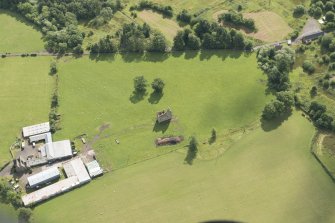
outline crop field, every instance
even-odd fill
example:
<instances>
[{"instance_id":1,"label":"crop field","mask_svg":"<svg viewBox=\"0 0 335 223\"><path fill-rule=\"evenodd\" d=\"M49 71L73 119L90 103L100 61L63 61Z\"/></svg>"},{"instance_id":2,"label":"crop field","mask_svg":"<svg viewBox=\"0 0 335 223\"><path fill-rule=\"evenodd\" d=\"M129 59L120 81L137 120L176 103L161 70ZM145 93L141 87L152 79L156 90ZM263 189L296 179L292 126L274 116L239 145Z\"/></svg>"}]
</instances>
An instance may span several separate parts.
<instances>
[{"instance_id":1,"label":"crop field","mask_svg":"<svg viewBox=\"0 0 335 223\"><path fill-rule=\"evenodd\" d=\"M22 53L26 53L40 51L44 51L44 44L42 40L42 34L37 30L30 24L18 16L13 14L6 11L0 10L0 53L10 52L14 53L17 52Z\"/></svg>"},{"instance_id":2,"label":"crop field","mask_svg":"<svg viewBox=\"0 0 335 223\"><path fill-rule=\"evenodd\" d=\"M182 164L183 154L177 152L132 166L106 175L79 189L50 201L35 208L35 215L36 223L73 222L107 222L111 219L117 222L197 222L212 220L234 220L244 222L335 222L334 210L335 206L335 186L331 180L326 174L310 152L310 142L314 132L314 127L296 111L290 118L272 131L265 131L259 128L246 135L221 157L214 161L198 161L192 166Z\"/></svg>"},{"instance_id":3,"label":"crop field","mask_svg":"<svg viewBox=\"0 0 335 223\"><path fill-rule=\"evenodd\" d=\"M143 11L136 13L138 14L138 18L145 22L151 27L158 30L163 33L167 40L172 43L173 39L176 35L179 29L180 30L182 29L181 28L178 24L178 23L173 20L167 18L163 18L163 16L157 13L153 12L149 10L143 10Z\"/></svg>"},{"instance_id":4,"label":"crop field","mask_svg":"<svg viewBox=\"0 0 335 223\"><path fill-rule=\"evenodd\" d=\"M238 52L216 51L210 52L204 51L197 55L191 52L181 55L170 56L157 54L148 54L142 57L135 54L114 56L92 60L86 57L80 59L66 60L59 63L59 84L61 123L62 130L56 133L56 138L73 138L82 134L87 134L90 141L104 164L109 168L118 168L138 161L156 156L187 145L188 137L194 134L202 144L208 142L212 128L216 128L219 136L225 133L225 130L232 128L242 128L258 119L264 105L270 98L264 94L266 85L262 81L265 77L257 68L255 55L243 55ZM143 75L151 83L154 78L162 78L166 84L163 95L155 95L149 85L146 95L133 95L133 77ZM181 135L185 137L185 142L178 146L156 148L154 142L156 138L165 135ZM155 125L156 112L171 108L175 119L168 125ZM220 143L212 144L213 148L220 147ZM121 144L115 144L115 139L119 140Z\"/></svg>"},{"instance_id":5,"label":"crop field","mask_svg":"<svg viewBox=\"0 0 335 223\"><path fill-rule=\"evenodd\" d=\"M19 135L22 127L33 124L48 121L48 116L50 103L51 93L53 89L53 78L48 74L51 58L47 57L39 57L33 58L8 58L0 59L0 72L3 81L0 82L0 133L1 137L0 144L0 166L4 165L4 162L9 160L10 156L9 149L11 144L15 143L15 138Z\"/></svg>"}]
</instances>

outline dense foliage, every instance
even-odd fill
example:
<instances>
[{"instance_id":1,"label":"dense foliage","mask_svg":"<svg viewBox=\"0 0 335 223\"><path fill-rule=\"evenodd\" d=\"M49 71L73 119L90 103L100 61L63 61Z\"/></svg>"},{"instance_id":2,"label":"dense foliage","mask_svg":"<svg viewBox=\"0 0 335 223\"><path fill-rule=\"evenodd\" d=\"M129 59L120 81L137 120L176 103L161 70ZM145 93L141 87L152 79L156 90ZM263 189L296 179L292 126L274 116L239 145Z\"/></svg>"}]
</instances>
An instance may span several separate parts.
<instances>
[{"instance_id":1,"label":"dense foliage","mask_svg":"<svg viewBox=\"0 0 335 223\"><path fill-rule=\"evenodd\" d=\"M273 47L262 47L257 53L257 58L259 67L267 74L268 78L268 87L276 91L281 91L286 90L290 87L289 73L291 70L295 60L295 53L289 48L284 48L280 50L277 50Z\"/></svg>"},{"instance_id":2,"label":"dense foliage","mask_svg":"<svg viewBox=\"0 0 335 223\"><path fill-rule=\"evenodd\" d=\"M102 53L112 53L117 51L117 47L114 42L110 35L108 35L102 38L96 43L95 43L91 46L90 47L90 52L93 53L97 54Z\"/></svg>"},{"instance_id":3,"label":"dense foliage","mask_svg":"<svg viewBox=\"0 0 335 223\"><path fill-rule=\"evenodd\" d=\"M192 15L186 10L185 9L181 11L177 16L177 20L184 23L188 24L190 23L192 19Z\"/></svg>"},{"instance_id":4,"label":"dense foliage","mask_svg":"<svg viewBox=\"0 0 335 223\"><path fill-rule=\"evenodd\" d=\"M147 84L147 80L143 77L145 76L138 76L134 78L134 88L136 93L141 93L146 91Z\"/></svg>"},{"instance_id":5,"label":"dense foliage","mask_svg":"<svg viewBox=\"0 0 335 223\"><path fill-rule=\"evenodd\" d=\"M255 23L253 19L247 19L243 17L242 13L240 13L233 11L229 11L219 15L218 20L220 23L224 23L230 25L231 25L237 28L247 29L251 31L256 31L256 28Z\"/></svg>"},{"instance_id":6,"label":"dense foliage","mask_svg":"<svg viewBox=\"0 0 335 223\"><path fill-rule=\"evenodd\" d=\"M0 201L3 203L11 204L16 208L18 208L22 206L22 203L20 195L13 190L10 186L8 182L7 183L4 179L0 179Z\"/></svg>"},{"instance_id":7,"label":"dense foliage","mask_svg":"<svg viewBox=\"0 0 335 223\"><path fill-rule=\"evenodd\" d=\"M92 24L100 24L99 19L103 23L109 20L114 12L121 9L121 5L120 0L41 0L37 1L19 0L0 0L0 8L9 9L17 12L24 16L24 17L38 26L45 36L46 44L46 49L53 52L62 54L69 50L81 48L82 43L85 36L77 29L78 20L97 20L92 22Z\"/></svg>"},{"instance_id":8,"label":"dense foliage","mask_svg":"<svg viewBox=\"0 0 335 223\"><path fill-rule=\"evenodd\" d=\"M244 35L234 29L229 29L221 26L216 23L210 23L209 21L201 19L195 23L191 29L184 29L183 31L179 31L177 35L174 39L174 50L194 49L198 49L201 47L204 49L225 49L252 50L252 43L245 39Z\"/></svg>"},{"instance_id":9,"label":"dense foliage","mask_svg":"<svg viewBox=\"0 0 335 223\"><path fill-rule=\"evenodd\" d=\"M291 108L294 103L294 98L292 93L288 91L281 91L283 92L278 92L276 95L276 99L267 104L266 105L263 111L262 117L266 120L270 120L281 116L291 109Z\"/></svg>"},{"instance_id":10,"label":"dense foliage","mask_svg":"<svg viewBox=\"0 0 335 223\"><path fill-rule=\"evenodd\" d=\"M326 114L327 108L325 105L320 104L317 102L312 102L310 106L308 111L309 115L314 122L317 127L328 130L332 130L333 128L333 118L330 116Z\"/></svg>"},{"instance_id":11,"label":"dense foliage","mask_svg":"<svg viewBox=\"0 0 335 223\"><path fill-rule=\"evenodd\" d=\"M151 85L154 91L154 92L158 93L162 93L163 89L165 85L164 81L162 79L158 78L154 79L154 80Z\"/></svg>"},{"instance_id":12,"label":"dense foliage","mask_svg":"<svg viewBox=\"0 0 335 223\"><path fill-rule=\"evenodd\" d=\"M324 16L325 16L325 23L323 26L324 29L334 29L335 27L335 1L333 0L312 0L311 3L308 13L315 18L318 19Z\"/></svg>"},{"instance_id":13,"label":"dense foliage","mask_svg":"<svg viewBox=\"0 0 335 223\"><path fill-rule=\"evenodd\" d=\"M147 0L143 0L137 5L139 6L131 7L131 10L135 9L140 10L145 10L143 9L152 10L163 15L167 17L172 17L173 15L173 10L171 6L166 6L156 3Z\"/></svg>"}]
</instances>

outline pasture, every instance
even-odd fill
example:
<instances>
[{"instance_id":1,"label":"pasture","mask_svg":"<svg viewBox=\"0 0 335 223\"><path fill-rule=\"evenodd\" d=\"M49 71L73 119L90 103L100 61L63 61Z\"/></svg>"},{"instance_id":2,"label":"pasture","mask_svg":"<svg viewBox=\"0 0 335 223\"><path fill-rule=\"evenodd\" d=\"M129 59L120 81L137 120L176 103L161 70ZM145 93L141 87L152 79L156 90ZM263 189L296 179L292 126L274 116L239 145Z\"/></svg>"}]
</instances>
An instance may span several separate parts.
<instances>
[{"instance_id":1,"label":"pasture","mask_svg":"<svg viewBox=\"0 0 335 223\"><path fill-rule=\"evenodd\" d=\"M244 55L239 52L219 51L204 51L200 53L194 52L178 55L147 54L142 56L137 54L117 55L92 59L86 57L71 60L67 58L59 63L59 98L62 130L56 133L55 137L59 139L68 138L73 138L82 134L87 134L88 140L93 146L105 167L111 169L123 167L141 160L151 158L184 147L191 135L195 135L201 145L207 146L213 128L217 129L218 138L225 134L227 129L236 128L242 128L258 119L264 105L270 98L264 94L266 86L263 81L265 77L257 68L255 55ZM162 78L166 85L162 96L155 94L149 85L146 95L133 95L133 78L141 74L147 79L149 84L156 78ZM186 140L181 145L156 148L154 142L156 138L165 135L183 135ZM175 119L170 124L162 125L155 125L156 112L171 108ZM210 147L219 148L223 146L219 140ZM121 144L115 144L115 139L119 140ZM78 148L83 146L78 142Z\"/></svg>"},{"instance_id":2,"label":"pasture","mask_svg":"<svg viewBox=\"0 0 335 223\"><path fill-rule=\"evenodd\" d=\"M335 186L331 180L326 174L310 152L310 144L315 128L304 118L298 112L294 112L292 116L277 128L271 131L265 131L259 128L246 135L221 157L212 161L198 161L192 166L183 164L183 154L177 152L132 166L106 175L81 188L54 199L34 209L35 223L74 222L107 222L111 219L116 222L200 222L212 220L234 220L244 222L335 222L334 210L335 206Z\"/></svg>"},{"instance_id":3,"label":"pasture","mask_svg":"<svg viewBox=\"0 0 335 223\"><path fill-rule=\"evenodd\" d=\"M10 159L9 147L15 142L16 136L20 136L21 127L46 121L48 121L48 115L49 111L51 94L54 84L53 78L48 74L50 62L52 58L48 57L40 57L30 58L6 58L0 59L0 71L3 81L0 82L0 133L1 137L0 144L0 166Z\"/></svg>"},{"instance_id":4,"label":"pasture","mask_svg":"<svg viewBox=\"0 0 335 223\"><path fill-rule=\"evenodd\" d=\"M13 13L7 12L9 11L0 10L0 52L3 53L7 52L16 53L27 53L40 51L44 51L44 44L42 38L42 34L32 25L18 15Z\"/></svg>"}]
</instances>

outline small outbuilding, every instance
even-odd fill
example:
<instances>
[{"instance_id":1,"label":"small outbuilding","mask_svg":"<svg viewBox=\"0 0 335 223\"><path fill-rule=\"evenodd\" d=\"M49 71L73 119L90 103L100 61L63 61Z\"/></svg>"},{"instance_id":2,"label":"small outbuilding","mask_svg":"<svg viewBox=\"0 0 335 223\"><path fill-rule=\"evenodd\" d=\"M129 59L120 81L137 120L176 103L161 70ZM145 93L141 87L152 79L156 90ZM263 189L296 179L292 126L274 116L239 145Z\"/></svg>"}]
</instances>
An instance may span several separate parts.
<instances>
[{"instance_id":1,"label":"small outbuilding","mask_svg":"<svg viewBox=\"0 0 335 223\"><path fill-rule=\"evenodd\" d=\"M165 110L164 110L157 113L157 122L160 123L167 121L170 121L172 118L172 111L169 109Z\"/></svg>"},{"instance_id":2,"label":"small outbuilding","mask_svg":"<svg viewBox=\"0 0 335 223\"><path fill-rule=\"evenodd\" d=\"M316 39L324 35L324 32L323 31L319 31L317 32L311 33L306 35L302 37L302 42L305 44L307 44Z\"/></svg>"},{"instance_id":3,"label":"small outbuilding","mask_svg":"<svg viewBox=\"0 0 335 223\"><path fill-rule=\"evenodd\" d=\"M103 174L103 170L102 169L97 161L98 160L92 160L94 161L85 164L90 176L92 177L92 178Z\"/></svg>"}]
</instances>

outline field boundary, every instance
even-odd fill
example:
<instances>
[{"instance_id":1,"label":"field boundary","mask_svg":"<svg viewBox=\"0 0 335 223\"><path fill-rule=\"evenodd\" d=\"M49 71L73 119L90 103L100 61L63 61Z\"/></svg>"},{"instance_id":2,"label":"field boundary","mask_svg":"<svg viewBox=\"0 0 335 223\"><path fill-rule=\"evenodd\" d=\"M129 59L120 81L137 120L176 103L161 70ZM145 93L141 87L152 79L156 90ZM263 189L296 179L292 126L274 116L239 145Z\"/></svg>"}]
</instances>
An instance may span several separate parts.
<instances>
[{"instance_id":1,"label":"field boundary","mask_svg":"<svg viewBox=\"0 0 335 223\"><path fill-rule=\"evenodd\" d=\"M321 144L323 139L321 139L322 135L323 134L319 131L317 131L313 137L311 144L311 152L312 154L324 170L326 173L332 180L335 184L335 176L331 173L327 167L321 160L318 156L317 154L318 148L319 150L320 142Z\"/></svg>"}]
</instances>

